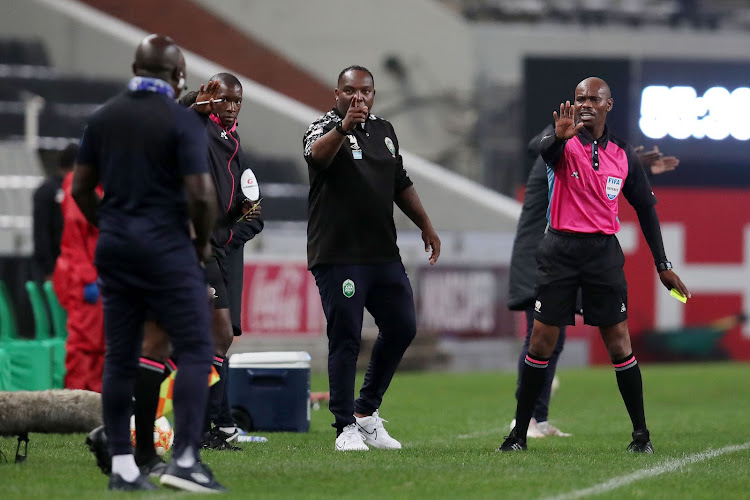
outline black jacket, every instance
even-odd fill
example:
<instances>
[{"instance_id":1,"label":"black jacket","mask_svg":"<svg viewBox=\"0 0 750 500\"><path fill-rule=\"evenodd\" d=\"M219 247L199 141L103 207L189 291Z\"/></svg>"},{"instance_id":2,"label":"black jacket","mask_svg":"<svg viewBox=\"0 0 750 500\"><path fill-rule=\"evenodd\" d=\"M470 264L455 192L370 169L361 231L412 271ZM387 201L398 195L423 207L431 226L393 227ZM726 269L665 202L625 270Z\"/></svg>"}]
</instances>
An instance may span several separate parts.
<instances>
[{"instance_id":1,"label":"black jacket","mask_svg":"<svg viewBox=\"0 0 750 500\"><path fill-rule=\"evenodd\" d=\"M230 245L235 248L242 245L263 229L263 221L243 221L238 223L237 219L242 215L242 204L245 198L240 188L240 177L245 168L243 164L246 160L241 148L240 139L236 131L236 126L227 130L208 115L200 115L205 123L209 146L209 161L216 191L219 214L217 222L211 236L211 242L214 248L222 248ZM237 237L239 241L233 241Z\"/></svg>"},{"instance_id":2,"label":"black jacket","mask_svg":"<svg viewBox=\"0 0 750 500\"><path fill-rule=\"evenodd\" d=\"M396 135L390 122L370 114L366 121L351 131L328 166L317 164L312 157L312 144L343 119L335 108L311 123L304 136L303 143L310 181L308 201L308 241L307 248L309 269L318 264L368 264L400 261L395 223L393 217L394 197L413 184L404 168Z\"/></svg>"},{"instance_id":3,"label":"black jacket","mask_svg":"<svg viewBox=\"0 0 750 500\"><path fill-rule=\"evenodd\" d=\"M527 181L522 210L518 224L511 257L508 307L512 310L523 310L532 306L536 297L535 286L537 265L536 254L547 224L547 215L549 191L546 163L539 155L540 139L552 129L551 125L532 139L528 146L528 154L534 157L535 161Z\"/></svg>"},{"instance_id":4,"label":"black jacket","mask_svg":"<svg viewBox=\"0 0 750 500\"><path fill-rule=\"evenodd\" d=\"M236 218L232 229L233 235L226 248L230 251L237 250L242 250L246 242L252 239L264 229L264 221L262 217L259 218L249 221L244 220L238 223ZM252 167L247 154L240 155L240 165L242 173L247 169ZM244 195L240 198L244 201Z\"/></svg>"},{"instance_id":5,"label":"black jacket","mask_svg":"<svg viewBox=\"0 0 750 500\"><path fill-rule=\"evenodd\" d=\"M46 178L33 194L33 230L34 252L33 260L35 267L36 278L41 280L53 273L56 260L60 253L60 247L63 224L63 218L61 209L62 191L62 175L53 175Z\"/></svg>"}]
</instances>

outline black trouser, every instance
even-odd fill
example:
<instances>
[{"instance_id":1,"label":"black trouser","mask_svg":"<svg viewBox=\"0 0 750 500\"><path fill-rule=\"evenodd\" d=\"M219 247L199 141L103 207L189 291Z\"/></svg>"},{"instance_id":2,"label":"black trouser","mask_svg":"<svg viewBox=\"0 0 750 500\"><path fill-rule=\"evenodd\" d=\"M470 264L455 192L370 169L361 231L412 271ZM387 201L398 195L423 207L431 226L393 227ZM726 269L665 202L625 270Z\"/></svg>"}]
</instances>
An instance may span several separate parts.
<instances>
[{"instance_id":1,"label":"black trouser","mask_svg":"<svg viewBox=\"0 0 750 500\"><path fill-rule=\"evenodd\" d=\"M320 264L311 269L319 289L326 319L329 350L328 363L330 396L329 407L336 420L333 426L340 430L355 422L354 413L370 414L380 407L382 399L405 352L416 334L416 321L412 289L402 263L398 261L384 264L341 265ZM363 313L365 308L373 315L379 331L358 400L354 402L354 389L357 359L360 347Z\"/></svg>"},{"instance_id":2,"label":"black trouser","mask_svg":"<svg viewBox=\"0 0 750 500\"><path fill-rule=\"evenodd\" d=\"M240 336L242 333L241 321L242 297L244 281L244 245L227 251L225 263L227 269L227 273L230 278L227 284L227 290L232 327L235 336Z\"/></svg>"},{"instance_id":3,"label":"black trouser","mask_svg":"<svg viewBox=\"0 0 750 500\"><path fill-rule=\"evenodd\" d=\"M123 243L111 237L100 236L97 254L100 287L102 295L106 346L102 394L103 417L109 439L109 451L113 456L132 453L129 429L129 419L132 412L132 399L143 335L143 326L147 312L166 330L180 364L174 386L174 420L176 433L174 456L180 456L186 446L197 452L208 389L207 384L213 346L210 330L210 313L203 273L200 269L192 245L188 243L182 249L146 254L127 242ZM128 254L134 257L128 261Z\"/></svg>"},{"instance_id":4,"label":"black trouser","mask_svg":"<svg viewBox=\"0 0 750 500\"><path fill-rule=\"evenodd\" d=\"M214 302L214 308L228 308L230 313L232 328L234 336L241 336L241 306L244 271L244 246L230 250L224 249L214 252L214 258L206 262L206 272L209 282L217 291L218 298ZM215 361L215 366L221 379L210 391L206 419L205 430L210 430L211 422L218 427L231 427L235 425L228 400L228 357L219 366Z\"/></svg>"},{"instance_id":5,"label":"black trouser","mask_svg":"<svg viewBox=\"0 0 750 500\"><path fill-rule=\"evenodd\" d=\"M244 246L235 249L227 251L224 263L228 277L226 289L234 337L242 334L241 323L241 315L244 269ZM235 425L228 400L228 356L219 371L220 376L224 381L224 386L222 390L211 391L209 396L208 417L209 423L213 422L217 427L231 427Z\"/></svg>"}]
</instances>

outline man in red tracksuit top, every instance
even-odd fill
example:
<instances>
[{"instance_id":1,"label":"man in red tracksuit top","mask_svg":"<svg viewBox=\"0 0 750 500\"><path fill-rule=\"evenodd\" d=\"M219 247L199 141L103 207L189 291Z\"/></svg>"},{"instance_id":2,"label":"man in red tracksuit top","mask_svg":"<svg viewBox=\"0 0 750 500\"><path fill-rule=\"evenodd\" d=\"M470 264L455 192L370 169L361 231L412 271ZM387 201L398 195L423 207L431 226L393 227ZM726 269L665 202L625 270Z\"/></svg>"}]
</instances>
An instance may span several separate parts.
<instances>
[{"instance_id":1,"label":"man in red tracksuit top","mask_svg":"<svg viewBox=\"0 0 750 500\"><path fill-rule=\"evenodd\" d=\"M61 252L56 262L53 277L53 286L58 298L68 315L66 326L68 335L66 343L66 373L64 383L66 389L83 389L101 392L103 367L105 348L102 305L96 281L97 271L94 265L94 257L98 236L98 229L86 220L71 195L73 171L65 175L62 186L64 195L61 204L64 224L61 241ZM97 189L101 196L101 188Z\"/></svg>"}]
</instances>

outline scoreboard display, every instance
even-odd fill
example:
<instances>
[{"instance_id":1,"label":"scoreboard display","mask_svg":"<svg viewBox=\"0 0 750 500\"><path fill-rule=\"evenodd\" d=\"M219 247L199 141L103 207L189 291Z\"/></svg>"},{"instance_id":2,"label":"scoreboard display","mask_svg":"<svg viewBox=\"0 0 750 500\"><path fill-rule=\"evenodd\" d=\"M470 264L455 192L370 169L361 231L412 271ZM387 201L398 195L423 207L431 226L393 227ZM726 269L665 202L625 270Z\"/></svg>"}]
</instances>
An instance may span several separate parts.
<instances>
[{"instance_id":1,"label":"scoreboard display","mask_svg":"<svg viewBox=\"0 0 750 500\"><path fill-rule=\"evenodd\" d=\"M673 175L656 177L653 184L728 187L750 187L750 62L715 62L671 60L667 61L647 60L635 66L633 86L637 101L637 111L631 123L631 141L648 145L655 144L664 152L678 157L681 163Z\"/></svg>"}]
</instances>

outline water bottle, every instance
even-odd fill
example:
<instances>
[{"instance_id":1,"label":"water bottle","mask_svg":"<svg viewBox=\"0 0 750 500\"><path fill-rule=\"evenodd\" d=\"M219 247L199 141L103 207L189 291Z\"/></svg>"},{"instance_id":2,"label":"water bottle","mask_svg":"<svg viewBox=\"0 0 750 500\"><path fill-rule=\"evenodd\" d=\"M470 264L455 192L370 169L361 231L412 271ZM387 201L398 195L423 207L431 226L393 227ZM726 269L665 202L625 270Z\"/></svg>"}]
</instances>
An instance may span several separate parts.
<instances>
[{"instance_id":1,"label":"water bottle","mask_svg":"<svg viewBox=\"0 0 750 500\"><path fill-rule=\"evenodd\" d=\"M240 435L236 438L238 442L268 442L267 438L262 436L244 435Z\"/></svg>"}]
</instances>

